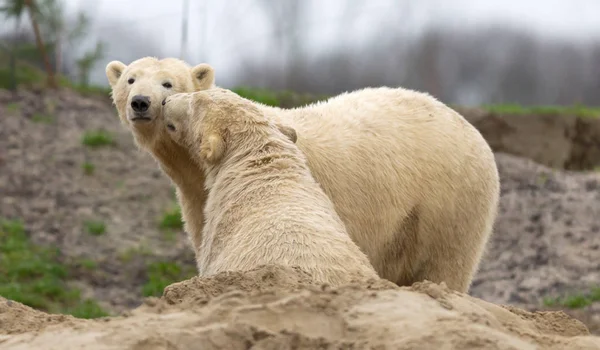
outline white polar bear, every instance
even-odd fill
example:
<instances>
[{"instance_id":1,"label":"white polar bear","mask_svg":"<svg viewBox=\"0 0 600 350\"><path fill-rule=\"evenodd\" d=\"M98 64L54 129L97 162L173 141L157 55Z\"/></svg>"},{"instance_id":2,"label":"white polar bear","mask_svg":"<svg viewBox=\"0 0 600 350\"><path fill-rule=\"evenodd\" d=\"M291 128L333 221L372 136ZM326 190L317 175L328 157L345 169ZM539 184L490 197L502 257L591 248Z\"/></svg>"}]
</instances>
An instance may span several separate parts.
<instances>
[{"instance_id":1,"label":"white polar bear","mask_svg":"<svg viewBox=\"0 0 600 350\"><path fill-rule=\"evenodd\" d=\"M226 271L248 271L262 265L273 264L299 267L310 273L315 281L336 286L358 279L379 279L367 257L350 238L331 201L311 175L304 156L295 144L296 135L293 129L271 123L252 102L224 89L216 88L200 92L172 95L166 99L163 114L165 127L174 141L188 150L190 155L205 171L205 177L198 176L198 183L204 183L209 193L204 211L205 224L201 235L202 239L197 255L200 276L209 276Z\"/></svg>"}]
</instances>

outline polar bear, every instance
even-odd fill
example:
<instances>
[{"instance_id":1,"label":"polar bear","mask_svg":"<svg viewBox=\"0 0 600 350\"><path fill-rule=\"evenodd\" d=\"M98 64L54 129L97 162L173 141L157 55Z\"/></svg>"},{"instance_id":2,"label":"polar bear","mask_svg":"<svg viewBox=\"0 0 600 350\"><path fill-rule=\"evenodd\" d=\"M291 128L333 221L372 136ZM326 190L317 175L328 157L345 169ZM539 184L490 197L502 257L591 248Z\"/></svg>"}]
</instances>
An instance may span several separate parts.
<instances>
[{"instance_id":1,"label":"polar bear","mask_svg":"<svg viewBox=\"0 0 600 350\"><path fill-rule=\"evenodd\" d=\"M299 267L310 273L316 282L334 285L346 284L355 279L379 279L366 256L349 236L331 201L311 175L304 156L295 144L296 134L294 129L273 123L251 102L225 89L215 88L201 92L172 95L166 99L163 114L164 127L175 142L188 150L193 160L204 169L204 177L198 176L198 182L207 188L208 196L204 212L205 223L197 256L199 276L208 276L227 271L247 271L261 265L274 264Z\"/></svg>"},{"instance_id":2,"label":"polar bear","mask_svg":"<svg viewBox=\"0 0 600 350\"><path fill-rule=\"evenodd\" d=\"M332 201L350 236L367 256L379 275L402 286L426 279L438 283L445 282L450 288L466 293L489 239L497 213L499 197L499 177L493 153L482 135L458 113L428 94L402 88L377 87L343 93L328 100L300 108L284 109L255 103L256 107L279 124L293 128L298 134L297 146L306 156L311 173ZM197 252L203 225L202 213L206 194L196 181L202 171L194 163L186 150L172 141L159 127L162 116L157 110L142 113L148 120L136 120L128 124L138 144L157 159L162 169L176 185L186 230ZM126 82L132 72L145 70L142 66L117 67L109 65L106 72L113 91L113 99L122 120L136 114ZM165 98L174 92L149 86ZM160 85L160 80L146 80L145 85ZM211 69L212 82L203 85L214 89L214 74ZM184 92L198 91L202 89L193 87ZM159 69L147 68L151 75ZM114 96L128 96L117 100Z\"/></svg>"},{"instance_id":3,"label":"polar bear","mask_svg":"<svg viewBox=\"0 0 600 350\"><path fill-rule=\"evenodd\" d=\"M162 110L162 100L175 93L205 90L213 87L215 81L213 68L207 64L201 64L191 67L183 61L173 58L160 59L153 57L145 57L134 61L128 66L119 61L112 61L108 63L105 70L111 89L111 96L122 124L130 130L138 147L148 151L157 161L161 169L174 183L178 200L182 209L185 232L201 232L203 224L202 212L206 196L203 185L197 183L198 174L202 174L202 169L198 168L191 161L186 149L180 147L164 134L162 124L157 124L157 118ZM192 234L187 235L194 249L199 240Z\"/></svg>"}]
</instances>

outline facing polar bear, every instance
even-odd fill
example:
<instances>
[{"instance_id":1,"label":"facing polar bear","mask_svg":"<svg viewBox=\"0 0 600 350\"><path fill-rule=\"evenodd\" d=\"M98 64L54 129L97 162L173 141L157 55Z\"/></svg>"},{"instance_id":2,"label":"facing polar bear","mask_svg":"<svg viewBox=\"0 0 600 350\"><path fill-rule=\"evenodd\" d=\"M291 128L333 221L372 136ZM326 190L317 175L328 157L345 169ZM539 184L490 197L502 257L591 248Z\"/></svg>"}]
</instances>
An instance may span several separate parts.
<instances>
[{"instance_id":1,"label":"facing polar bear","mask_svg":"<svg viewBox=\"0 0 600 350\"><path fill-rule=\"evenodd\" d=\"M325 102L292 109L283 109L254 103L263 113L298 131L297 145L305 155L312 174L332 201L350 236L367 255L380 276L402 286L426 279L438 283L445 281L450 288L466 293L491 233L497 212L499 192L498 172L492 151L479 132L459 114L427 94L401 88L380 87L363 89L333 97ZM130 103L134 87L127 80L139 74L153 78L135 81L136 89L148 89L163 98L175 92L191 92L204 89L187 83L170 89L162 88L160 76L170 74L170 65L151 60L143 64L138 63L127 66L112 63L107 66L107 76L112 88L113 99L122 121L137 113L147 118L126 122L139 146L151 153L176 186L186 230L196 251L204 223L202 213L207 194L197 180L202 171L192 160L186 149L174 143L161 127L163 117L152 110L135 113ZM201 86L213 86L214 73L210 67L210 74L200 74L201 79L211 78ZM189 67L174 70L191 72Z\"/></svg>"},{"instance_id":2,"label":"facing polar bear","mask_svg":"<svg viewBox=\"0 0 600 350\"><path fill-rule=\"evenodd\" d=\"M208 194L204 215L205 221L200 248L196 253L200 276L207 276L230 270L246 271L265 264L275 264L300 267L311 274L316 282L334 285L346 284L357 278L378 278L367 257L350 238L330 200L313 178L302 153L295 144L296 134L292 128L274 124L252 103L225 89L216 88L191 94L175 94L166 99L163 114L165 127L175 142L187 149L192 157L205 171L205 177L198 176L198 182L205 184Z\"/></svg>"}]
</instances>

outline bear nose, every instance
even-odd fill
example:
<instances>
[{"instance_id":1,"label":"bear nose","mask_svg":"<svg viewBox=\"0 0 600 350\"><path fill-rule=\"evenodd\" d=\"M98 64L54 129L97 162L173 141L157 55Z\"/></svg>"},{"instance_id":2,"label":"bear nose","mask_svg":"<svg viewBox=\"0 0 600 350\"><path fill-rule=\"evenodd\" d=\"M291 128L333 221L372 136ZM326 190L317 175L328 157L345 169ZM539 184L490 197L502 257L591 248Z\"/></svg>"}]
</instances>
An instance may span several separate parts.
<instances>
[{"instance_id":1,"label":"bear nose","mask_svg":"<svg viewBox=\"0 0 600 350\"><path fill-rule=\"evenodd\" d=\"M166 97L162 102L163 107L166 103L166 99L167 101Z\"/></svg>"},{"instance_id":2,"label":"bear nose","mask_svg":"<svg viewBox=\"0 0 600 350\"><path fill-rule=\"evenodd\" d=\"M141 95L137 95L132 98L131 106L132 108L135 112L146 112L148 109L150 105L150 101L148 97L146 96Z\"/></svg>"}]
</instances>

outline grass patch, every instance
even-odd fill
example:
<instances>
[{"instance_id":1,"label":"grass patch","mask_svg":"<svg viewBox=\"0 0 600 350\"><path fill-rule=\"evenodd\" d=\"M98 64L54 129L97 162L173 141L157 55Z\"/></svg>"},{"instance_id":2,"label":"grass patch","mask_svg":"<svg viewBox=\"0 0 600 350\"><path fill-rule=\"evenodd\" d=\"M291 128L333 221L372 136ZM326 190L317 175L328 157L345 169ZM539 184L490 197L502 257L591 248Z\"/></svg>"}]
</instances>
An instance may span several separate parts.
<instances>
[{"instance_id":1,"label":"grass patch","mask_svg":"<svg viewBox=\"0 0 600 350\"><path fill-rule=\"evenodd\" d=\"M35 123L48 124L50 124L54 122L54 118L52 116L39 113L35 113L32 117L32 121Z\"/></svg>"},{"instance_id":2,"label":"grass patch","mask_svg":"<svg viewBox=\"0 0 600 350\"><path fill-rule=\"evenodd\" d=\"M104 223L100 221L86 221L84 224L87 232L92 235L96 236L103 235L106 231L106 227Z\"/></svg>"},{"instance_id":3,"label":"grass patch","mask_svg":"<svg viewBox=\"0 0 600 350\"><path fill-rule=\"evenodd\" d=\"M94 300L88 299L83 300L78 289L69 288L66 283L69 276L69 268L60 262L58 249L36 245L30 242L20 221L0 219L0 295L4 297L24 304L37 309L52 313L71 314L81 318L95 318L109 315Z\"/></svg>"},{"instance_id":4,"label":"grass patch","mask_svg":"<svg viewBox=\"0 0 600 350\"><path fill-rule=\"evenodd\" d=\"M249 86L240 86L231 90L243 97L269 106L287 108L298 107L329 98L327 95L321 95L303 94L290 91L275 91L264 89L248 87Z\"/></svg>"},{"instance_id":5,"label":"grass patch","mask_svg":"<svg viewBox=\"0 0 600 350\"><path fill-rule=\"evenodd\" d=\"M592 303L600 301L600 287L596 287L591 289L590 293L580 293L569 295L562 297L548 297L543 299L543 304L550 307L555 306L560 306L572 309L582 308L592 304Z\"/></svg>"},{"instance_id":6,"label":"grass patch","mask_svg":"<svg viewBox=\"0 0 600 350\"><path fill-rule=\"evenodd\" d=\"M270 90L253 88L243 86L236 88L232 89L232 91L241 96L248 99L270 106L274 106L276 107L281 105L281 103L277 94L277 93Z\"/></svg>"},{"instance_id":7,"label":"grass patch","mask_svg":"<svg viewBox=\"0 0 600 350\"><path fill-rule=\"evenodd\" d=\"M94 131L86 131L83 136L82 141L83 145L93 148L97 148L98 147L114 145L114 140L112 134L106 131L102 130L96 130Z\"/></svg>"},{"instance_id":8,"label":"grass patch","mask_svg":"<svg viewBox=\"0 0 600 350\"><path fill-rule=\"evenodd\" d=\"M176 206L172 209L171 209L164 213L159 226L162 229L168 229L172 230L177 229L183 229L183 224L180 206Z\"/></svg>"},{"instance_id":9,"label":"grass patch","mask_svg":"<svg viewBox=\"0 0 600 350\"><path fill-rule=\"evenodd\" d=\"M525 115L529 114L538 115L574 115L578 117L592 118L596 118L600 116L600 107L590 107L581 105L563 106L523 106L515 104L502 104L498 105L488 105L482 106L487 110L494 113L502 114Z\"/></svg>"},{"instance_id":10,"label":"grass patch","mask_svg":"<svg viewBox=\"0 0 600 350\"><path fill-rule=\"evenodd\" d=\"M146 244L141 244L137 247L131 247L127 249L122 251L118 254L118 258L121 262L126 263L130 262L137 256L152 256L153 252Z\"/></svg>"},{"instance_id":11,"label":"grass patch","mask_svg":"<svg viewBox=\"0 0 600 350\"><path fill-rule=\"evenodd\" d=\"M111 89L110 87L98 86L94 86L70 85L69 87L74 90L83 95L89 96L102 95L106 96L110 96Z\"/></svg>"},{"instance_id":12,"label":"grass patch","mask_svg":"<svg viewBox=\"0 0 600 350\"><path fill-rule=\"evenodd\" d=\"M5 107L8 112L12 112L15 113L19 111L20 109L20 107L19 103L14 102L12 103L8 103Z\"/></svg>"},{"instance_id":13,"label":"grass patch","mask_svg":"<svg viewBox=\"0 0 600 350\"><path fill-rule=\"evenodd\" d=\"M195 274L195 270L193 267L183 268L178 264L174 262L156 262L148 265L147 271L148 275L148 280L142 288L142 293L144 297L155 296L161 296L165 287L173 283L181 281L190 278Z\"/></svg>"},{"instance_id":14,"label":"grass patch","mask_svg":"<svg viewBox=\"0 0 600 350\"><path fill-rule=\"evenodd\" d=\"M92 175L95 171L95 165L91 163L87 162L86 162L82 164L82 168L85 175Z\"/></svg>"},{"instance_id":15,"label":"grass patch","mask_svg":"<svg viewBox=\"0 0 600 350\"><path fill-rule=\"evenodd\" d=\"M96 269L97 265L96 261L89 259L84 259L79 262L79 263L84 269L88 270L92 270Z\"/></svg>"}]
</instances>

